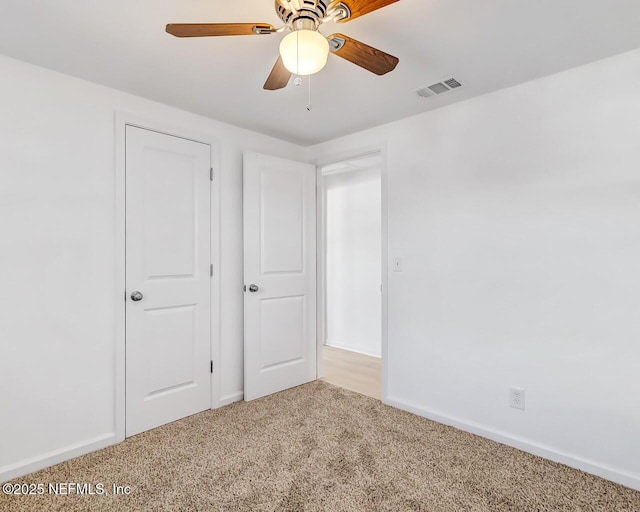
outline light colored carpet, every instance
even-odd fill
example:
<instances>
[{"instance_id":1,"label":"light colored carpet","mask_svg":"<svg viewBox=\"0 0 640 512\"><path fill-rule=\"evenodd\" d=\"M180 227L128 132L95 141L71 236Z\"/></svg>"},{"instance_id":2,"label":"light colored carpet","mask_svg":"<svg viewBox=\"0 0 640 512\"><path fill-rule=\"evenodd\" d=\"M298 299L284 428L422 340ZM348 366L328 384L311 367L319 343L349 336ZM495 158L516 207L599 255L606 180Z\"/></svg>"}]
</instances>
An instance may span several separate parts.
<instances>
[{"instance_id":1,"label":"light colored carpet","mask_svg":"<svg viewBox=\"0 0 640 512\"><path fill-rule=\"evenodd\" d=\"M250 403L239 403L214 411L208 411L134 437L122 443L16 480L20 482L78 482L132 485L130 496L32 496L10 497L0 494L0 509L15 511L112 511L368 511L490 512L511 511L640 511L640 493L572 469L383 405L378 401L319 381Z\"/></svg>"}]
</instances>

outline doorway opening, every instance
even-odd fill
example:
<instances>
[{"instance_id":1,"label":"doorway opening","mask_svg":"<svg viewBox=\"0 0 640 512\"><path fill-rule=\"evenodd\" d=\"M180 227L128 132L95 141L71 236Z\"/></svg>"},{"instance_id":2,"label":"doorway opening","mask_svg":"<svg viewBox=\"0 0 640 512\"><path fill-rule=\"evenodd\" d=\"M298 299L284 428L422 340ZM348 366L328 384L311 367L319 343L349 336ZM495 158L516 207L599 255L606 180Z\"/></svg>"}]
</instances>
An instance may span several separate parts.
<instances>
[{"instance_id":1,"label":"doorway opening","mask_svg":"<svg viewBox=\"0 0 640 512\"><path fill-rule=\"evenodd\" d=\"M382 314L382 159L379 152L369 154L320 167L319 172L319 306L319 378L336 385L379 399L381 398Z\"/></svg>"}]
</instances>

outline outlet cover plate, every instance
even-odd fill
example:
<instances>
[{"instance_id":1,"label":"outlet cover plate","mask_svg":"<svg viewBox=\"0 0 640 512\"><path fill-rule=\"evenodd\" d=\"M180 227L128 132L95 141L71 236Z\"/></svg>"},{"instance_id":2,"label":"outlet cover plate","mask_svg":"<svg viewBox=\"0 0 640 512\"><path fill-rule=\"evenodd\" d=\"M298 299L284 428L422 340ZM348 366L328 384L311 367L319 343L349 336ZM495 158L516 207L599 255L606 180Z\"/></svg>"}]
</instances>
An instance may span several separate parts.
<instances>
[{"instance_id":1,"label":"outlet cover plate","mask_svg":"<svg viewBox=\"0 0 640 512\"><path fill-rule=\"evenodd\" d=\"M525 390L521 388L511 388L510 393L510 407L517 409L525 410Z\"/></svg>"}]
</instances>

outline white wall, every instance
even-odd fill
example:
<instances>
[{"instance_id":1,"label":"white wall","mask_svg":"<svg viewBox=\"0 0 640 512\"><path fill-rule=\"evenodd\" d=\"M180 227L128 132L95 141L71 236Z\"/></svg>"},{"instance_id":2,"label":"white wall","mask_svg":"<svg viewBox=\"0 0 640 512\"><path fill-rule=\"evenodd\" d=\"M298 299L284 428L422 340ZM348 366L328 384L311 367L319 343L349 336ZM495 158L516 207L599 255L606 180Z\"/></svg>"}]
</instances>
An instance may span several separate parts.
<instances>
[{"instance_id":1,"label":"white wall","mask_svg":"<svg viewBox=\"0 0 640 512\"><path fill-rule=\"evenodd\" d=\"M381 355L381 176L379 167L329 174L323 177L326 199L326 344L378 357Z\"/></svg>"},{"instance_id":2,"label":"white wall","mask_svg":"<svg viewBox=\"0 0 640 512\"><path fill-rule=\"evenodd\" d=\"M221 398L226 401L242 398L242 150L252 150L302 160L304 150L294 145L0 56L0 310L0 480L39 466L49 457L61 457L114 441L114 404L115 290L123 286L115 281L115 162L114 111L120 110L218 139L220 151L219 159L221 196L221 359L215 366L221 373Z\"/></svg>"},{"instance_id":3,"label":"white wall","mask_svg":"<svg viewBox=\"0 0 640 512\"><path fill-rule=\"evenodd\" d=\"M323 160L345 156L376 144L386 144L388 156L389 257L404 257L404 273L389 272L388 377L387 402L602 475L640 490L640 166L640 50L309 148L308 159ZM508 393L511 385L526 388L526 412L508 408Z\"/></svg>"}]
</instances>

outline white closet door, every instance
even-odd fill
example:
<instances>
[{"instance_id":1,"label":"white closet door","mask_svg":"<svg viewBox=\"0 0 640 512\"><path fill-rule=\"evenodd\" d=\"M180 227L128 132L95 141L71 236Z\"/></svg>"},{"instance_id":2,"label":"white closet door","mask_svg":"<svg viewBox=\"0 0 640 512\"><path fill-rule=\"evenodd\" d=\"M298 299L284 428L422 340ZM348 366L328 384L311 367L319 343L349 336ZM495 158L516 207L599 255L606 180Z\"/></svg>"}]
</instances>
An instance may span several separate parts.
<instances>
[{"instance_id":1,"label":"white closet door","mask_svg":"<svg viewBox=\"0 0 640 512\"><path fill-rule=\"evenodd\" d=\"M126 435L130 436L210 408L211 401L210 346L210 146L200 143L127 125L126 135Z\"/></svg>"}]
</instances>

